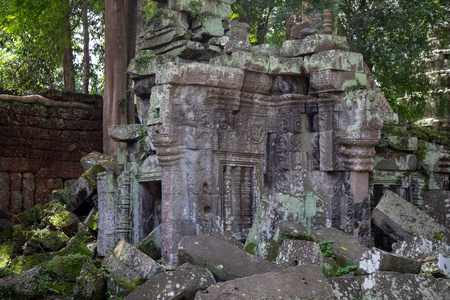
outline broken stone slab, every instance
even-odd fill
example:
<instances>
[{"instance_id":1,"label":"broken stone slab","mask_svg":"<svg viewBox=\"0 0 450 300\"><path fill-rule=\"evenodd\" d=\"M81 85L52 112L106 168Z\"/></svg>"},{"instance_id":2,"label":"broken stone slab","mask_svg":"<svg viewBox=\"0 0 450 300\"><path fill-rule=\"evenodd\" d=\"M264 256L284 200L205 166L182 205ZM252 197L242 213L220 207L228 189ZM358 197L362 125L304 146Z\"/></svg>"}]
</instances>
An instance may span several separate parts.
<instances>
[{"instance_id":1,"label":"broken stone slab","mask_svg":"<svg viewBox=\"0 0 450 300\"><path fill-rule=\"evenodd\" d=\"M147 132L145 126L141 124L131 124L129 125L119 125L109 126L108 129L108 135L114 140L118 142L127 142L136 141L146 136Z\"/></svg>"},{"instance_id":2,"label":"broken stone slab","mask_svg":"<svg viewBox=\"0 0 450 300\"><path fill-rule=\"evenodd\" d=\"M280 51L280 55L286 57L292 57L301 56L318 52L336 49L344 50L348 50L349 48L346 38L347 37L335 35L321 34L313 34L315 35L310 35L301 40L288 40L284 41Z\"/></svg>"},{"instance_id":3,"label":"broken stone slab","mask_svg":"<svg viewBox=\"0 0 450 300\"><path fill-rule=\"evenodd\" d=\"M307 240L305 241L311 240L311 236L309 235L307 230L303 224L298 223L290 221L286 221L283 220L279 221L277 229L274 236L278 236L282 239L292 239Z\"/></svg>"},{"instance_id":4,"label":"broken stone slab","mask_svg":"<svg viewBox=\"0 0 450 300\"><path fill-rule=\"evenodd\" d=\"M299 57L291 58L278 57L270 56L269 59L269 67L268 74L273 75L299 75L306 74L305 66L304 65L303 58Z\"/></svg>"},{"instance_id":5,"label":"broken stone slab","mask_svg":"<svg viewBox=\"0 0 450 300\"><path fill-rule=\"evenodd\" d=\"M224 47L225 53L232 53L238 51L251 52L251 47L249 35L249 25L238 21L236 19L231 21L230 28L229 38Z\"/></svg>"},{"instance_id":6,"label":"broken stone slab","mask_svg":"<svg viewBox=\"0 0 450 300\"><path fill-rule=\"evenodd\" d=\"M252 52L258 55L271 56L277 57L281 54L280 53L281 46L274 44L266 44L253 45L252 48Z\"/></svg>"},{"instance_id":7,"label":"broken stone slab","mask_svg":"<svg viewBox=\"0 0 450 300\"><path fill-rule=\"evenodd\" d=\"M282 268L250 254L239 248L235 247L226 241L209 236L186 236L181 241L179 245L178 258L178 264L191 263L195 265L206 267L213 273L215 278L219 281L224 281L246 276L277 271Z\"/></svg>"},{"instance_id":8,"label":"broken stone slab","mask_svg":"<svg viewBox=\"0 0 450 300\"><path fill-rule=\"evenodd\" d=\"M168 9L162 9L164 10L159 10L158 14L149 19L144 26L140 37L144 38L148 35L166 28L172 27L176 27L184 29L188 29L189 26L187 20L187 16L179 11Z\"/></svg>"},{"instance_id":9,"label":"broken stone slab","mask_svg":"<svg viewBox=\"0 0 450 300\"><path fill-rule=\"evenodd\" d=\"M421 236L430 239L441 240L446 242L450 241L450 233L446 228L439 224L431 217L408 202L396 194L388 190L382 197L372 213L372 222L394 239L398 241L410 239L414 236Z\"/></svg>"},{"instance_id":10,"label":"broken stone slab","mask_svg":"<svg viewBox=\"0 0 450 300\"><path fill-rule=\"evenodd\" d=\"M296 40L297 39L302 39L309 35L316 34L317 30L312 28L312 24L309 20L305 20L295 25L290 29L292 38Z\"/></svg>"},{"instance_id":11,"label":"broken stone slab","mask_svg":"<svg viewBox=\"0 0 450 300\"><path fill-rule=\"evenodd\" d=\"M107 280L107 293L111 295L112 296L108 299L122 299L132 292L142 283L141 278L138 278L134 283L130 284L119 279L115 277L109 277Z\"/></svg>"},{"instance_id":12,"label":"broken stone slab","mask_svg":"<svg viewBox=\"0 0 450 300\"><path fill-rule=\"evenodd\" d=\"M419 274L422 264L421 262L399 256L376 248L372 248L372 249L364 253L363 254L359 263L359 269L364 272L369 273L373 273L377 271L389 271L401 273L406 273Z\"/></svg>"},{"instance_id":13,"label":"broken stone slab","mask_svg":"<svg viewBox=\"0 0 450 300\"><path fill-rule=\"evenodd\" d=\"M122 240L120 240L116 246L113 251L115 257L119 259L123 263L136 272L142 279L146 280L151 278L160 272L165 271L163 267L151 258L130 244Z\"/></svg>"},{"instance_id":14,"label":"broken stone slab","mask_svg":"<svg viewBox=\"0 0 450 300\"><path fill-rule=\"evenodd\" d=\"M60 196L59 201L66 206L68 211L73 211L95 192L97 187L97 174L104 171L103 167L96 165L89 169L80 177L70 187L64 191L64 193Z\"/></svg>"},{"instance_id":15,"label":"broken stone slab","mask_svg":"<svg viewBox=\"0 0 450 300\"><path fill-rule=\"evenodd\" d=\"M145 34L142 43L139 44L139 48L142 50L154 49L161 46L165 45L180 39L185 39L187 40L191 38L191 32L184 28L176 27L169 27L160 30L156 32Z\"/></svg>"},{"instance_id":16,"label":"broken stone slab","mask_svg":"<svg viewBox=\"0 0 450 300\"><path fill-rule=\"evenodd\" d=\"M322 268L322 253L319 244L314 242L299 240L293 240L285 239L283 241L276 259L276 264L284 268L294 267L298 265L318 265Z\"/></svg>"},{"instance_id":17,"label":"broken stone slab","mask_svg":"<svg viewBox=\"0 0 450 300\"><path fill-rule=\"evenodd\" d=\"M358 265L361 259L363 254L369 250L369 248L360 244L358 241L354 240L351 236L347 235L344 231L331 227L312 232L312 236L315 240L319 242L323 242L332 241L329 245L332 251L336 256L336 261L342 266L351 265L350 259L355 265Z\"/></svg>"},{"instance_id":18,"label":"broken stone slab","mask_svg":"<svg viewBox=\"0 0 450 300\"><path fill-rule=\"evenodd\" d=\"M137 248L144 253L152 258L152 259L157 260L161 258L162 254L161 250L162 248L162 234L161 230L162 230L161 225L159 225L146 237L139 243Z\"/></svg>"},{"instance_id":19,"label":"broken stone slab","mask_svg":"<svg viewBox=\"0 0 450 300\"><path fill-rule=\"evenodd\" d=\"M425 192L424 198L424 204L423 209L426 213L432 217L440 224L450 230L450 191L446 190L433 190Z\"/></svg>"},{"instance_id":20,"label":"broken stone slab","mask_svg":"<svg viewBox=\"0 0 450 300\"><path fill-rule=\"evenodd\" d=\"M224 28L222 25L222 18L218 17L211 16L205 15L200 22L198 20L194 20L192 26L192 40L196 40L201 41L213 37L219 37L224 35ZM196 23L198 24L197 27Z\"/></svg>"},{"instance_id":21,"label":"broken stone slab","mask_svg":"<svg viewBox=\"0 0 450 300\"><path fill-rule=\"evenodd\" d=\"M264 73L268 73L269 69L269 62L266 56L259 55L249 52L241 51L237 51L230 54L219 56L214 58L210 60L210 64L220 66L226 66L244 70L257 72Z\"/></svg>"},{"instance_id":22,"label":"broken stone slab","mask_svg":"<svg viewBox=\"0 0 450 300\"><path fill-rule=\"evenodd\" d=\"M205 15L209 15L219 17L224 20L228 20L231 16L231 6L236 1L232 0L221 1L211 0L205 0L201 1L199 5L192 4L192 0L168 0L167 3L169 9L178 11L191 13L192 15L196 14L200 18Z\"/></svg>"},{"instance_id":23,"label":"broken stone slab","mask_svg":"<svg viewBox=\"0 0 450 300\"><path fill-rule=\"evenodd\" d=\"M145 283L127 296L125 300L132 300L147 299L151 300L156 299L193 299L196 293L200 290L204 290L215 283L212 273L206 268L200 267L187 263L182 265L172 272L168 272L159 274Z\"/></svg>"},{"instance_id":24,"label":"broken stone slab","mask_svg":"<svg viewBox=\"0 0 450 300\"><path fill-rule=\"evenodd\" d=\"M115 277L120 279L129 283L131 283L135 280L140 277L140 275L122 262L112 254L108 253L103 259L102 261L102 265L109 271L112 277Z\"/></svg>"},{"instance_id":25,"label":"broken stone slab","mask_svg":"<svg viewBox=\"0 0 450 300\"><path fill-rule=\"evenodd\" d=\"M359 89L367 87L367 77L365 73L344 71L328 70L312 70L310 75L311 89L311 93L319 92L332 91L345 91L352 88L357 88Z\"/></svg>"},{"instance_id":26,"label":"broken stone slab","mask_svg":"<svg viewBox=\"0 0 450 300\"><path fill-rule=\"evenodd\" d=\"M155 56L151 54L144 54L144 55L133 58L130 63L127 71L131 76L133 78L140 78L144 76L155 75L160 65L169 62L179 62L177 63L187 62L186 60L172 55L159 55ZM151 89L155 84L155 78L151 77L150 81L146 89L145 93L151 94Z\"/></svg>"},{"instance_id":27,"label":"broken stone slab","mask_svg":"<svg viewBox=\"0 0 450 300\"><path fill-rule=\"evenodd\" d=\"M197 293L195 299L199 300L220 299L331 299L332 295L332 289L319 266L311 265L305 265L286 269L279 272L274 272L246 277L216 284L211 286L205 291Z\"/></svg>"},{"instance_id":28,"label":"broken stone slab","mask_svg":"<svg viewBox=\"0 0 450 300\"><path fill-rule=\"evenodd\" d=\"M408 154L398 153L400 154L391 154L391 157L387 158L380 156L375 156L375 160L374 167L379 170L404 171L411 170L415 169L417 165L417 156Z\"/></svg>"},{"instance_id":29,"label":"broken stone slab","mask_svg":"<svg viewBox=\"0 0 450 300\"><path fill-rule=\"evenodd\" d=\"M0 295L2 299L31 299L35 298L40 295L46 290L48 282L46 280L48 276L44 269L38 266L26 271L24 271L17 275L13 275L5 277L0 280Z\"/></svg>"},{"instance_id":30,"label":"broken stone slab","mask_svg":"<svg viewBox=\"0 0 450 300\"><path fill-rule=\"evenodd\" d=\"M201 61L208 61L212 58L221 55L221 48L213 45L203 44L199 42L188 40L179 40L169 44L152 50L152 53L156 55L165 54L165 55L174 56L186 59Z\"/></svg>"},{"instance_id":31,"label":"broken stone slab","mask_svg":"<svg viewBox=\"0 0 450 300\"><path fill-rule=\"evenodd\" d=\"M210 235L215 238L221 239L226 242L230 244L234 247L240 248L242 249L244 248L244 244L234 236L233 235L230 231L224 231L226 232L221 232L214 234Z\"/></svg>"},{"instance_id":32,"label":"broken stone slab","mask_svg":"<svg viewBox=\"0 0 450 300\"><path fill-rule=\"evenodd\" d=\"M450 257L445 257L441 254L438 254L433 256L422 259L421 262L422 262L421 273L427 275L431 275L438 278L441 277L449 276L450 274Z\"/></svg>"},{"instance_id":33,"label":"broken stone slab","mask_svg":"<svg viewBox=\"0 0 450 300\"><path fill-rule=\"evenodd\" d=\"M340 277L336 277L328 278L328 282L329 282L331 286L333 291L333 295L337 300L352 299L361 299L361 285L365 277L359 276L342 276Z\"/></svg>"},{"instance_id":34,"label":"broken stone slab","mask_svg":"<svg viewBox=\"0 0 450 300\"><path fill-rule=\"evenodd\" d=\"M309 71L316 70L332 70L354 72L364 73L364 63L363 59L362 54L348 51L340 50L329 50L313 54L306 62L306 66Z\"/></svg>"},{"instance_id":35,"label":"broken stone slab","mask_svg":"<svg viewBox=\"0 0 450 300\"><path fill-rule=\"evenodd\" d=\"M413 259L423 259L432 255L441 254L445 256L450 257L450 245L441 241L436 240L432 240L421 237L414 237L414 238L394 243L392 246L393 253L397 255Z\"/></svg>"},{"instance_id":36,"label":"broken stone slab","mask_svg":"<svg viewBox=\"0 0 450 300\"><path fill-rule=\"evenodd\" d=\"M411 274L403 274L392 272L376 272L369 275L365 276L361 286L361 299L416 299L439 300L446 300L450 294L450 280L438 279L430 276Z\"/></svg>"},{"instance_id":37,"label":"broken stone slab","mask_svg":"<svg viewBox=\"0 0 450 300\"><path fill-rule=\"evenodd\" d=\"M101 166L106 171L114 171L117 167L117 161L116 157L110 156L111 155L104 154L94 151L85 156L80 159L80 163L82 164L84 170L86 171L90 168L96 165Z\"/></svg>"}]
</instances>

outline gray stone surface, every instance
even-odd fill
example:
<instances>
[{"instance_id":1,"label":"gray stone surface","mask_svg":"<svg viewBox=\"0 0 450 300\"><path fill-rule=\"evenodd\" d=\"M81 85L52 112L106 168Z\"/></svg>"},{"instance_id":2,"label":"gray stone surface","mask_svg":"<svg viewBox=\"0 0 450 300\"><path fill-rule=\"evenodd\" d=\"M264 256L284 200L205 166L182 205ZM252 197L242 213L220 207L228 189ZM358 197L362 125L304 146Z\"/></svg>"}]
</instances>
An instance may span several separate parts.
<instances>
[{"instance_id":1,"label":"gray stone surface","mask_svg":"<svg viewBox=\"0 0 450 300\"><path fill-rule=\"evenodd\" d=\"M361 296L361 285L365 277L359 276L344 276L338 277L327 278L332 288L335 299L340 300L358 299L362 299Z\"/></svg>"},{"instance_id":2,"label":"gray stone surface","mask_svg":"<svg viewBox=\"0 0 450 300\"><path fill-rule=\"evenodd\" d=\"M394 243L392 246L393 253L400 256L405 257L412 259L421 259L438 254L441 254L445 256L450 257L450 245L444 242L431 239L432 240L421 237L414 237L414 238Z\"/></svg>"},{"instance_id":3,"label":"gray stone surface","mask_svg":"<svg viewBox=\"0 0 450 300\"><path fill-rule=\"evenodd\" d=\"M314 242L299 240L293 240L285 239L283 241L276 259L276 264L281 266L285 268L294 267L298 265L315 265L322 266L322 253L319 244Z\"/></svg>"},{"instance_id":4,"label":"gray stone surface","mask_svg":"<svg viewBox=\"0 0 450 300\"><path fill-rule=\"evenodd\" d=\"M282 271L256 275L237 279L213 285L203 292L197 293L195 299L201 300L218 299L313 299L332 299L332 290L330 285L323 275L320 266L306 265L286 269Z\"/></svg>"},{"instance_id":5,"label":"gray stone surface","mask_svg":"<svg viewBox=\"0 0 450 300\"><path fill-rule=\"evenodd\" d=\"M143 279L149 279L161 272L165 269L159 264L139 250L137 248L122 240L121 239L113 250L114 256L127 266L134 271Z\"/></svg>"},{"instance_id":6,"label":"gray stone surface","mask_svg":"<svg viewBox=\"0 0 450 300\"><path fill-rule=\"evenodd\" d=\"M424 199L424 203L423 210L440 224L450 230L450 191L446 190L434 190L425 192Z\"/></svg>"},{"instance_id":7,"label":"gray stone surface","mask_svg":"<svg viewBox=\"0 0 450 300\"><path fill-rule=\"evenodd\" d=\"M117 160L115 157L94 151L85 156L80 159L80 161L85 171L94 166L97 165L101 166L106 171L114 171L117 167Z\"/></svg>"},{"instance_id":8,"label":"gray stone surface","mask_svg":"<svg viewBox=\"0 0 450 300\"><path fill-rule=\"evenodd\" d=\"M111 253L108 253L104 258L102 261L102 265L107 269L112 277L115 277L120 279L129 283L131 283L139 277L140 277L140 274L139 274L133 270L124 263L122 262Z\"/></svg>"},{"instance_id":9,"label":"gray stone surface","mask_svg":"<svg viewBox=\"0 0 450 300\"><path fill-rule=\"evenodd\" d=\"M0 279L0 297L3 299L32 299L40 295L45 291L46 287L39 284L41 277L41 282L45 282L44 280L45 272L42 267L36 267L29 270L23 272L17 275L13 275Z\"/></svg>"},{"instance_id":10,"label":"gray stone surface","mask_svg":"<svg viewBox=\"0 0 450 300\"><path fill-rule=\"evenodd\" d=\"M207 267L213 273L215 278L219 281L224 281L233 279L243 277L280 270L280 267L247 253L243 250L235 247L227 242L220 239L208 236L186 236L181 241L179 246L178 259L178 264L191 263L195 265Z\"/></svg>"},{"instance_id":11,"label":"gray stone surface","mask_svg":"<svg viewBox=\"0 0 450 300\"><path fill-rule=\"evenodd\" d=\"M431 275L438 278L445 277L449 277L450 273L450 257L446 257L441 254L438 254L433 256L425 258L421 260L422 263L421 272L427 275Z\"/></svg>"},{"instance_id":12,"label":"gray stone surface","mask_svg":"<svg viewBox=\"0 0 450 300\"><path fill-rule=\"evenodd\" d=\"M96 165L89 169L68 188L64 192L59 198L59 201L65 205L69 211L73 211L95 192L97 187L97 174L104 171L103 167Z\"/></svg>"},{"instance_id":13,"label":"gray stone surface","mask_svg":"<svg viewBox=\"0 0 450 300\"><path fill-rule=\"evenodd\" d=\"M333 49L337 49L348 50L349 48L345 37L341 36L322 34L313 34L315 35L310 35L301 40L286 40L283 44L280 52L281 56L290 57L300 56Z\"/></svg>"},{"instance_id":14,"label":"gray stone surface","mask_svg":"<svg viewBox=\"0 0 450 300\"><path fill-rule=\"evenodd\" d=\"M146 133L146 128L144 125L138 124L133 124L131 125L117 125L108 127L108 135L113 139L118 142L125 142L136 141L144 137Z\"/></svg>"},{"instance_id":15,"label":"gray stone surface","mask_svg":"<svg viewBox=\"0 0 450 300\"><path fill-rule=\"evenodd\" d=\"M151 300L158 299L193 299L197 291L206 289L207 288L215 283L214 277L208 269L187 263L177 268L175 271L159 274L142 285L135 290L126 297L125 300L132 300L147 299Z\"/></svg>"},{"instance_id":16,"label":"gray stone surface","mask_svg":"<svg viewBox=\"0 0 450 300\"><path fill-rule=\"evenodd\" d=\"M335 255L338 262L342 266L350 264L350 259L357 266L362 258L363 254L370 249L362 245L355 240L351 237L341 230L334 228L325 228L317 231L314 231L312 235L315 240L320 241L333 241L329 245Z\"/></svg>"},{"instance_id":17,"label":"gray stone surface","mask_svg":"<svg viewBox=\"0 0 450 300\"><path fill-rule=\"evenodd\" d=\"M409 299L446 300L450 294L450 281L441 279L437 279L430 276L411 274L401 274L392 272L378 272L365 276L361 286L362 294L362 299L372 300L373 299Z\"/></svg>"},{"instance_id":18,"label":"gray stone surface","mask_svg":"<svg viewBox=\"0 0 450 300\"><path fill-rule=\"evenodd\" d=\"M446 241L450 241L450 233L446 228L439 224L431 217L408 202L396 194L387 190L372 213L372 220L376 225L393 238L398 241L409 239L415 236L421 236L430 239L434 239Z\"/></svg>"},{"instance_id":19,"label":"gray stone surface","mask_svg":"<svg viewBox=\"0 0 450 300\"><path fill-rule=\"evenodd\" d=\"M399 256L376 248L373 248L363 254L359 263L359 268L362 272L369 273L373 273L377 271L389 271L401 273L406 273L419 274L422 264L421 262Z\"/></svg>"},{"instance_id":20,"label":"gray stone surface","mask_svg":"<svg viewBox=\"0 0 450 300\"><path fill-rule=\"evenodd\" d=\"M249 30L249 25L244 23L238 22L236 19L231 21L229 38L225 45L225 53L230 53L238 51L251 51L250 39L248 34Z\"/></svg>"}]
</instances>

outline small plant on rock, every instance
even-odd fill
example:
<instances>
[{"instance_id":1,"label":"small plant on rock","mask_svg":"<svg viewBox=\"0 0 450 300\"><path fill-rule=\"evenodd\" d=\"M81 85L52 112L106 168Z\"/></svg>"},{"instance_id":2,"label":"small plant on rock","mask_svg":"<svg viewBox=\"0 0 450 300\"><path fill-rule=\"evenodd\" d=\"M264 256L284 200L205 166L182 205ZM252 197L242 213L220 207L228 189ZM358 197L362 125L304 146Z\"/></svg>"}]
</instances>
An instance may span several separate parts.
<instances>
[{"instance_id":1,"label":"small plant on rock","mask_svg":"<svg viewBox=\"0 0 450 300\"><path fill-rule=\"evenodd\" d=\"M320 241L319 244L321 250L324 256L327 257L335 258L336 256L333 252L330 246L328 246L334 242L335 241L330 240L328 241Z\"/></svg>"}]
</instances>

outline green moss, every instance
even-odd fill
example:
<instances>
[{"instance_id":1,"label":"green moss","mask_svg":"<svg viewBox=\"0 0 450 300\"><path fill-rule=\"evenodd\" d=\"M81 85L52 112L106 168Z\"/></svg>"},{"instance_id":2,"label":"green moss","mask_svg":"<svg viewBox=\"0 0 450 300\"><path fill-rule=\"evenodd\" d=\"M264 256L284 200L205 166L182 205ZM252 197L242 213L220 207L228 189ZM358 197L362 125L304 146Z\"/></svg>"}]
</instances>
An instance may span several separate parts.
<instances>
[{"instance_id":1,"label":"green moss","mask_svg":"<svg viewBox=\"0 0 450 300\"><path fill-rule=\"evenodd\" d=\"M53 259L42 265L46 271L56 278L62 281L69 282L75 282L80 273L82 267L85 263L89 262L89 258L87 256L78 254L62 256L57 256L53 258Z\"/></svg>"},{"instance_id":2,"label":"green moss","mask_svg":"<svg viewBox=\"0 0 450 300\"><path fill-rule=\"evenodd\" d=\"M72 254L77 254L84 255L90 257L93 255L87 247L85 243L78 241L71 241L68 246L58 251L58 255L61 256Z\"/></svg>"},{"instance_id":3,"label":"green moss","mask_svg":"<svg viewBox=\"0 0 450 300\"><path fill-rule=\"evenodd\" d=\"M44 248L48 249L52 251L57 251L64 247L70 238L62 232L58 231L51 231L48 229L42 229L44 230L39 230L35 231L34 236L35 237L41 240L42 245L43 244Z\"/></svg>"},{"instance_id":4,"label":"green moss","mask_svg":"<svg viewBox=\"0 0 450 300\"><path fill-rule=\"evenodd\" d=\"M436 233L433 237L433 239L441 241L443 241L443 237L441 233Z\"/></svg>"},{"instance_id":5,"label":"green moss","mask_svg":"<svg viewBox=\"0 0 450 300\"><path fill-rule=\"evenodd\" d=\"M75 286L75 284L71 283L53 282L50 282L48 287L64 295L70 295Z\"/></svg>"},{"instance_id":6,"label":"green moss","mask_svg":"<svg viewBox=\"0 0 450 300\"><path fill-rule=\"evenodd\" d=\"M254 243L250 243L248 244L244 247L244 249L245 251L250 254L254 255L254 250L256 246Z\"/></svg>"},{"instance_id":7,"label":"green moss","mask_svg":"<svg viewBox=\"0 0 450 300\"><path fill-rule=\"evenodd\" d=\"M0 268L6 267L10 262L11 260L13 249L13 242L9 243L0 247Z\"/></svg>"},{"instance_id":8,"label":"green moss","mask_svg":"<svg viewBox=\"0 0 450 300\"><path fill-rule=\"evenodd\" d=\"M66 232L71 231L71 228L76 227L79 221L76 215L72 212L63 209L47 217L47 223L51 225L57 230L63 231Z\"/></svg>"},{"instance_id":9,"label":"green moss","mask_svg":"<svg viewBox=\"0 0 450 300\"><path fill-rule=\"evenodd\" d=\"M17 217L21 224L27 227L31 225L40 223L42 218L43 217L45 208L40 204L38 204L29 210L18 215L17 216Z\"/></svg>"},{"instance_id":10,"label":"green moss","mask_svg":"<svg viewBox=\"0 0 450 300\"><path fill-rule=\"evenodd\" d=\"M22 272L33 268L36 266L46 262L52 259L55 255L56 254L50 253L41 253L39 254L35 254L28 256L20 256L16 257L11 261L10 268L11 272L18 274Z\"/></svg>"},{"instance_id":11,"label":"green moss","mask_svg":"<svg viewBox=\"0 0 450 300\"><path fill-rule=\"evenodd\" d=\"M1 267L0 270L0 278L6 277L8 276L16 274L12 272L9 268L5 267Z\"/></svg>"}]
</instances>

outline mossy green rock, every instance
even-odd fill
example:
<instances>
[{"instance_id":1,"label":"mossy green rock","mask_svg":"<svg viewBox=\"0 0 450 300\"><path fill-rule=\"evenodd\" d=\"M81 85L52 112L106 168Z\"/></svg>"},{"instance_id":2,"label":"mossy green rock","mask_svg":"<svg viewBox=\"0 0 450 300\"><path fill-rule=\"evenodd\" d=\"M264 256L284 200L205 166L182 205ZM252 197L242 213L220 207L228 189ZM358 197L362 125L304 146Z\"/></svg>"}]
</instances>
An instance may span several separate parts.
<instances>
[{"instance_id":1,"label":"mossy green rock","mask_svg":"<svg viewBox=\"0 0 450 300\"><path fill-rule=\"evenodd\" d=\"M40 254L36 254L28 256L18 256L13 259L12 260L10 266L10 271L14 273L14 274L18 274L22 272L33 268L38 265L46 262L52 259L55 255L54 253L44 253Z\"/></svg>"},{"instance_id":2,"label":"mossy green rock","mask_svg":"<svg viewBox=\"0 0 450 300\"><path fill-rule=\"evenodd\" d=\"M73 212L66 210L62 204L57 201L51 202L46 210L47 214L43 220L43 225L48 226L51 230L56 231L60 231L64 232L68 236L72 236L78 229L79 219Z\"/></svg>"},{"instance_id":3,"label":"mossy green rock","mask_svg":"<svg viewBox=\"0 0 450 300\"><path fill-rule=\"evenodd\" d=\"M78 241L72 239L65 248L64 248L59 251L58 250L58 255L61 256L72 254L77 254L84 255L89 257L93 257L91 252L84 242Z\"/></svg>"},{"instance_id":4,"label":"mossy green rock","mask_svg":"<svg viewBox=\"0 0 450 300\"><path fill-rule=\"evenodd\" d=\"M51 251L57 251L61 249L66 245L69 240L69 238L63 232L57 231L51 231L47 229L42 229L44 230L39 230L35 232L35 237L37 237L40 239L44 249Z\"/></svg>"},{"instance_id":5,"label":"mossy green rock","mask_svg":"<svg viewBox=\"0 0 450 300\"><path fill-rule=\"evenodd\" d=\"M75 282L77 277L79 276L82 268L84 264L89 262L89 258L85 255L75 254L76 255L58 256L54 257L53 259L47 262L42 265L44 269L48 271L52 276L66 282Z\"/></svg>"},{"instance_id":6,"label":"mossy green rock","mask_svg":"<svg viewBox=\"0 0 450 300\"><path fill-rule=\"evenodd\" d=\"M10 261L12 256L13 250L13 242L9 243L0 247L0 268L6 267Z\"/></svg>"},{"instance_id":7,"label":"mossy green rock","mask_svg":"<svg viewBox=\"0 0 450 300\"><path fill-rule=\"evenodd\" d=\"M25 227L31 226L31 225L40 223L42 218L44 215L45 207L40 204L38 204L29 210L18 215L17 216L16 224L18 222L24 226Z\"/></svg>"}]
</instances>

